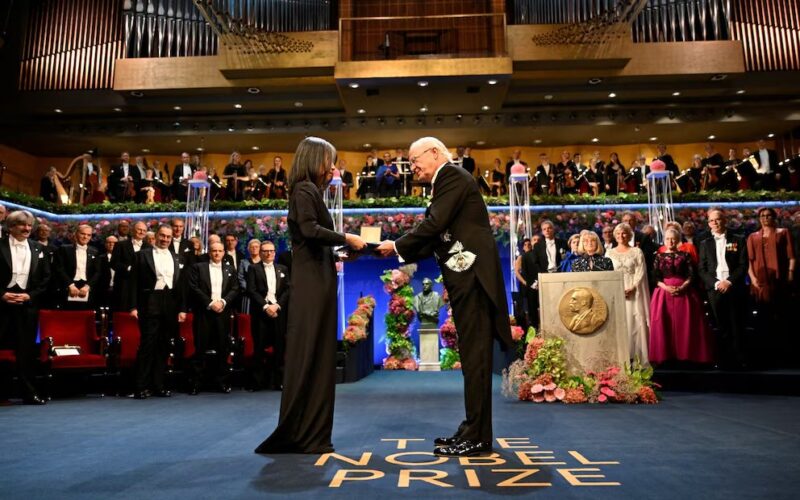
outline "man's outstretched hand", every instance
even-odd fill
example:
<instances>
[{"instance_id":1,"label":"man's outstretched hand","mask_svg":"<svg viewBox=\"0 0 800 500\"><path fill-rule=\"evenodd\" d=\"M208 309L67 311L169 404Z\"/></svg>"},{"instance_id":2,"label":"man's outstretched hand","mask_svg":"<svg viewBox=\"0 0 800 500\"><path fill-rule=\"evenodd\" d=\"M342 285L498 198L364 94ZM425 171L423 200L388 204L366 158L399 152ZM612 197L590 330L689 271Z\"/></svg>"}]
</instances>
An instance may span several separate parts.
<instances>
[{"instance_id":1,"label":"man's outstretched hand","mask_svg":"<svg viewBox=\"0 0 800 500\"><path fill-rule=\"evenodd\" d=\"M389 240L385 240L377 247L376 252L380 254L381 256L386 257L390 257L396 255L395 247L394 242Z\"/></svg>"}]
</instances>

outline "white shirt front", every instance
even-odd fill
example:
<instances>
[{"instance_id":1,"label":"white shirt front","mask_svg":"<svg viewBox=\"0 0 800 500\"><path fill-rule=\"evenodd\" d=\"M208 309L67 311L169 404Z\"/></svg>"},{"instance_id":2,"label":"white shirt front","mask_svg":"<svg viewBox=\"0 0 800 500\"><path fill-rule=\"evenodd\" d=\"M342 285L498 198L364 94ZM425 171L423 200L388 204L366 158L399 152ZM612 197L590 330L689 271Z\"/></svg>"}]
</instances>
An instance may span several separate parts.
<instances>
[{"instance_id":1,"label":"white shirt front","mask_svg":"<svg viewBox=\"0 0 800 500\"><path fill-rule=\"evenodd\" d=\"M265 298L267 304L276 304L277 300L275 291L276 291L277 282L274 264L263 263L264 268L267 280L267 286L268 290L267 294Z\"/></svg>"},{"instance_id":2,"label":"white shirt front","mask_svg":"<svg viewBox=\"0 0 800 500\"><path fill-rule=\"evenodd\" d=\"M716 270L716 277L717 281L728 280L730 274L728 265L725 256L727 243L725 233L721 234L715 234L714 237L715 242L717 263Z\"/></svg>"},{"instance_id":3,"label":"white shirt front","mask_svg":"<svg viewBox=\"0 0 800 500\"><path fill-rule=\"evenodd\" d=\"M556 252L557 252L555 239L545 239L546 247L546 251L548 262L548 267L547 271L551 272L557 268L556 257Z\"/></svg>"},{"instance_id":4,"label":"white shirt front","mask_svg":"<svg viewBox=\"0 0 800 500\"><path fill-rule=\"evenodd\" d=\"M222 267L222 263L216 264L210 261L209 265L209 269L211 288L211 298L212 302L217 301L222 299L222 281L223 283Z\"/></svg>"},{"instance_id":5,"label":"white shirt front","mask_svg":"<svg viewBox=\"0 0 800 500\"><path fill-rule=\"evenodd\" d=\"M758 152L760 160L759 166L757 169L757 173L762 174L767 174L771 172L771 167L769 163L769 155L767 149L762 149Z\"/></svg>"},{"instance_id":6,"label":"white shirt front","mask_svg":"<svg viewBox=\"0 0 800 500\"><path fill-rule=\"evenodd\" d=\"M174 253L177 254L179 253L180 244L181 240L180 238L173 238L172 244L173 244Z\"/></svg>"},{"instance_id":7,"label":"white shirt front","mask_svg":"<svg viewBox=\"0 0 800 500\"><path fill-rule=\"evenodd\" d=\"M173 285L174 267L173 255L166 249L157 248L153 250L153 254L157 280L155 286L155 290L171 289Z\"/></svg>"},{"instance_id":8,"label":"white shirt front","mask_svg":"<svg viewBox=\"0 0 800 500\"><path fill-rule=\"evenodd\" d=\"M123 174L123 178L129 176L129 164L125 163L122 164Z\"/></svg>"},{"instance_id":9,"label":"white shirt front","mask_svg":"<svg viewBox=\"0 0 800 500\"><path fill-rule=\"evenodd\" d=\"M86 281L87 279L86 269L87 265L87 246L75 245L76 255L76 268L74 277L72 281Z\"/></svg>"},{"instance_id":10,"label":"white shirt front","mask_svg":"<svg viewBox=\"0 0 800 500\"><path fill-rule=\"evenodd\" d=\"M234 250L232 251L226 251L226 254L230 256L231 256L234 266L234 268L238 269L238 265L236 251Z\"/></svg>"},{"instance_id":11,"label":"white shirt front","mask_svg":"<svg viewBox=\"0 0 800 500\"><path fill-rule=\"evenodd\" d=\"M184 163L182 166L182 178L187 179L191 178L192 174L191 170L191 166L188 164Z\"/></svg>"},{"instance_id":12,"label":"white shirt front","mask_svg":"<svg viewBox=\"0 0 800 500\"><path fill-rule=\"evenodd\" d=\"M26 290L28 282L31 259L31 253L29 244L27 240L19 241L12 237L9 240L12 262L12 272L11 279L6 288L11 288L17 284L21 289Z\"/></svg>"},{"instance_id":13,"label":"white shirt front","mask_svg":"<svg viewBox=\"0 0 800 500\"><path fill-rule=\"evenodd\" d=\"M133 251L138 253L141 249L142 248L143 240L139 240L133 239L132 241L133 249L135 250Z\"/></svg>"},{"instance_id":14,"label":"white shirt front","mask_svg":"<svg viewBox=\"0 0 800 500\"><path fill-rule=\"evenodd\" d=\"M112 268L110 268L110 275L109 288L113 289L114 285L115 270ZM108 263L110 264L112 258L112 254L108 253L107 256Z\"/></svg>"}]
</instances>

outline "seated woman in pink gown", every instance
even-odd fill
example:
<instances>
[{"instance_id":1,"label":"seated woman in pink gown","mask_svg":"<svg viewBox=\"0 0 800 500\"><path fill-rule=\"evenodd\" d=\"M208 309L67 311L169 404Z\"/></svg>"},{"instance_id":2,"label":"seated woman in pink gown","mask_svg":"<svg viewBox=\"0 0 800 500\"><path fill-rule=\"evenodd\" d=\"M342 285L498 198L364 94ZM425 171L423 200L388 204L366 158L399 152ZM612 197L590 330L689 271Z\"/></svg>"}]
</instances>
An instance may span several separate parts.
<instances>
[{"instance_id":1,"label":"seated woman in pink gown","mask_svg":"<svg viewBox=\"0 0 800 500\"><path fill-rule=\"evenodd\" d=\"M703 306L696 288L691 286L694 273L692 258L685 252L679 251L680 235L673 227L665 231L665 251L656 255L654 265L654 275L657 285L652 295L650 306L650 334L649 357L651 363L660 363L670 360L689 361L701 363L713 363L713 340L705 316Z\"/></svg>"}]
</instances>

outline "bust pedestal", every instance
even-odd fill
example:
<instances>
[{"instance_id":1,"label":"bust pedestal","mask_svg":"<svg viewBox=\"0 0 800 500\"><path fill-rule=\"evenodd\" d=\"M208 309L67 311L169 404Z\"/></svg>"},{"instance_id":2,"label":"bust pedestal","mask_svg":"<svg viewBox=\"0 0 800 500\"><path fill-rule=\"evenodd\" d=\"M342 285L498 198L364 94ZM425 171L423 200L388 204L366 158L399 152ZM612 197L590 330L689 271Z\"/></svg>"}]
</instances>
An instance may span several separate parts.
<instances>
[{"instance_id":1,"label":"bust pedestal","mask_svg":"<svg viewBox=\"0 0 800 500\"><path fill-rule=\"evenodd\" d=\"M420 345L420 356L419 371L441 371L439 356L439 331L435 324L422 324L419 329Z\"/></svg>"}]
</instances>

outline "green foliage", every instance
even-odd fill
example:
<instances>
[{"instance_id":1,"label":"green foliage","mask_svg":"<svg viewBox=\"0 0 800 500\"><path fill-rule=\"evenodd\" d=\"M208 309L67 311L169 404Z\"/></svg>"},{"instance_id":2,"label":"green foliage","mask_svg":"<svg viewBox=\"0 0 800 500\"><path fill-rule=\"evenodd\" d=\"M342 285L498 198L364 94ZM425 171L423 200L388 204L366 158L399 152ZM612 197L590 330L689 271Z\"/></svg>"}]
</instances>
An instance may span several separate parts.
<instances>
[{"instance_id":1,"label":"green foliage","mask_svg":"<svg viewBox=\"0 0 800 500\"><path fill-rule=\"evenodd\" d=\"M632 386L633 390L637 390L641 387L647 386L648 387L655 385L651 380L654 371L652 366L646 366L642 365L639 359L635 359L632 366L625 364L625 373L627 376L628 383Z\"/></svg>"},{"instance_id":2,"label":"green foliage","mask_svg":"<svg viewBox=\"0 0 800 500\"><path fill-rule=\"evenodd\" d=\"M440 351L440 366L442 370L448 370L452 369L456 362L460 362L460 357L459 352L453 349L444 347Z\"/></svg>"},{"instance_id":3,"label":"green foliage","mask_svg":"<svg viewBox=\"0 0 800 500\"><path fill-rule=\"evenodd\" d=\"M526 346L534 337L535 337L537 332L535 328L531 325L528 329L528 330L524 339L524 342Z\"/></svg>"},{"instance_id":4,"label":"green foliage","mask_svg":"<svg viewBox=\"0 0 800 500\"><path fill-rule=\"evenodd\" d=\"M124 203L104 203L84 205L63 205L46 202L39 197L0 189L0 199L57 214L74 214L180 212L185 211L185 203L180 201L147 205L132 202ZM769 201L800 201L800 192L747 191L737 192L712 191L696 193L676 193L673 198L675 202L746 202ZM546 195L536 195L531 197L531 205L595 205L647 203L647 195L623 194L616 196L608 196L604 194L597 196L569 195L560 196ZM344 208L392 208L425 207L428 202L428 198L416 197L400 197L360 200L344 200ZM210 211L273 210L287 210L288 200L267 199L259 201L216 201L211 203ZM508 206L508 197L502 197L484 197L486 204L490 206Z\"/></svg>"},{"instance_id":5,"label":"green foliage","mask_svg":"<svg viewBox=\"0 0 800 500\"><path fill-rule=\"evenodd\" d=\"M543 345L539 348L537 357L532 363L530 368L531 374L535 377L547 373L551 374L555 383L559 384L562 379L566 377L566 361L564 356L563 347L564 341L557 337L553 337L546 340Z\"/></svg>"}]
</instances>

